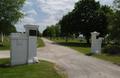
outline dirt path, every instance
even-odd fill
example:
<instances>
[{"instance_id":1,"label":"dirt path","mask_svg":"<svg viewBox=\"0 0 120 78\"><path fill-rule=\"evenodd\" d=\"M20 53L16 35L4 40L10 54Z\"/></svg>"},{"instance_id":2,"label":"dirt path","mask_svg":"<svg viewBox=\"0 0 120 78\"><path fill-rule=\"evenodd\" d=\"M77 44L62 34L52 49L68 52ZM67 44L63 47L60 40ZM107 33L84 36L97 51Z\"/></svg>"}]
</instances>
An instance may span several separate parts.
<instances>
[{"instance_id":1,"label":"dirt path","mask_svg":"<svg viewBox=\"0 0 120 78\"><path fill-rule=\"evenodd\" d=\"M64 46L58 44L47 39L43 38L42 38L46 46L42 48L38 48L37 54L39 59L50 61L55 63L61 67L64 67L60 69L62 70L62 71L68 74L69 78L120 78L120 66L115 65L107 61L105 61L89 56L87 56L79 52Z\"/></svg>"}]
</instances>

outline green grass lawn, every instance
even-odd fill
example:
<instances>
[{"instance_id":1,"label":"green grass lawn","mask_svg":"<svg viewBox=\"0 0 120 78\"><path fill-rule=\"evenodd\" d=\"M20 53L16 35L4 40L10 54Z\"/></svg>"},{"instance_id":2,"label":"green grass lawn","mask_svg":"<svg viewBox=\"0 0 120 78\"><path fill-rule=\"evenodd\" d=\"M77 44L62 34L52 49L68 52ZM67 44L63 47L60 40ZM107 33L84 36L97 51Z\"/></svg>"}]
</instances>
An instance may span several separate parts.
<instances>
[{"instance_id":1,"label":"green grass lawn","mask_svg":"<svg viewBox=\"0 0 120 78\"><path fill-rule=\"evenodd\" d=\"M37 39L37 44L38 44L37 48L40 47L44 47L45 45L43 41L39 36Z\"/></svg>"},{"instance_id":2,"label":"green grass lawn","mask_svg":"<svg viewBox=\"0 0 120 78\"><path fill-rule=\"evenodd\" d=\"M57 72L54 68L55 64L53 63L41 60L39 60L40 63L26 65L22 65L16 66L11 67L7 66L10 62L10 59L8 58L4 59L0 59L0 78L62 78Z\"/></svg>"},{"instance_id":3,"label":"green grass lawn","mask_svg":"<svg viewBox=\"0 0 120 78\"><path fill-rule=\"evenodd\" d=\"M10 41L7 41L7 39L5 37L2 43L1 41L0 44L1 45L6 45L2 47L0 46L0 50L10 50Z\"/></svg>"},{"instance_id":4,"label":"green grass lawn","mask_svg":"<svg viewBox=\"0 0 120 78\"><path fill-rule=\"evenodd\" d=\"M85 54L89 56L91 56L105 60L115 63L120 64L120 57L118 56L113 56L101 54L90 54L91 48L91 44L86 44L86 41L82 41L80 45L80 41L78 40L70 40L67 42L64 40L60 40L52 39L52 41L54 41L58 43L69 47L80 52ZM102 50L108 45L105 45L101 47L103 48L100 50Z\"/></svg>"},{"instance_id":5,"label":"green grass lawn","mask_svg":"<svg viewBox=\"0 0 120 78\"><path fill-rule=\"evenodd\" d=\"M10 50L10 41L7 41L7 39L5 37L3 42L0 42L0 45L1 45L6 45L2 47L0 46L0 51L1 50ZM38 48L39 47L44 47L45 46L44 43L40 37L38 37L37 40L37 44L40 44L36 47Z\"/></svg>"}]
</instances>

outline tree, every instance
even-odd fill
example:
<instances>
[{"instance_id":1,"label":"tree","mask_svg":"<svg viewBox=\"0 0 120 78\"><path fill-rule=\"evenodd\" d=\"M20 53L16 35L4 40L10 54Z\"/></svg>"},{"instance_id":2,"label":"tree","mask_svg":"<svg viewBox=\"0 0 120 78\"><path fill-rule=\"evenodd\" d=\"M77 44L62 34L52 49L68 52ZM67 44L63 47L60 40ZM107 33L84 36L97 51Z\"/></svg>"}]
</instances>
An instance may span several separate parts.
<instances>
[{"instance_id":1,"label":"tree","mask_svg":"<svg viewBox=\"0 0 120 78\"><path fill-rule=\"evenodd\" d=\"M52 40L52 37L56 37L56 33L55 26L53 25L49 26L47 26L45 30L43 32L43 36L46 36L51 37Z\"/></svg>"},{"instance_id":2,"label":"tree","mask_svg":"<svg viewBox=\"0 0 120 78\"><path fill-rule=\"evenodd\" d=\"M50 37L56 37L56 33L55 26L53 24L50 28Z\"/></svg>"},{"instance_id":3,"label":"tree","mask_svg":"<svg viewBox=\"0 0 120 78\"><path fill-rule=\"evenodd\" d=\"M6 22L7 25L5 30L6 30L4 34L4 35L9 36L11 32L12 33L16 33L17 31L15 26L8 22Z\"/></svg>"},{"instance_id":4,"label":"tree","mask_svg":"<svg viewBox=\"0 0 120 78\"><path fill-rule=\"evenodd\" d=\"M104 7L105 6L100 7L100 3L95 1L96 0L79 0L76 4L75 2L75 6L72 12L75 18L74 17L74 22L75 28L77 28L76 32L77 31L79 33L83 34L85 37L86 35L87 43L90 43L89 40L91 36L91 35L90 33L94 31L97 31L101 33L101 36L105 36L107 34L106 29L107 31L107 27L109 23L108 22L107 17L105 12L107 12L106 9L107 8L109 7ZM103 9L105 8L105 10Z\"/></svg>"},{"instance_id":5,"label":"tree","mask_svg":"<svg viewBox=\"0 0 120 78\"><path fill-rule=\"evenodd\" d=\"M111 28L110 37L112 40L115 39L120 40L120 11L117 10L111 18L112 18L111 22L112 24Z\"/></svg>"},{"instance_id":6,"label":"tree","mask_svg":"<svg viewBox=\"0 0 120 78\"><path fill-rule=\"evenodd\" d=\"M42 37L42 35L38 29L37 30L37 37Z\"/></svg>"},{"instance_id":7,"label":"tree","mask_svg":"<svg viewBox=\"0 0 120 78\"><path fill-rule=\"evenodd\" d=\"M46 37L47 35L47 30L46 28L43 32L43 36Z\"/></svg>"},{"instance_id":8,"label":"tree","mask_svg":"<svg viewBox=\"0 0 120 78\"><path fill-rule=\"evenodd\" d=\"M110 24L109 29L110 29L110 33L108 37L109 38L112 40L117 39L115 40L120 40L120 33L119 35L120 29L120 21L119 23L120 19L120 9L119 11L120 5L120 0L115 0L113 1L114 7L113 11L114 9L114 13L111 15L109 15L110 20Z\"/></svg>"},{"instance_id":9,"label":"tree","mask_svg":"<svg viewBox=\"0 0 120 78\"><path fill-rule=\"evenodd\" d=\"M120 0L114 0L113 3L115 8L120 8Z\"/></svg>"},{"instance_id":10,"label":"tree","mask_svg":"<svg viewBox=\"0 0 120 78\"><path fill-rule=\"evenodd\" d=\"M72 12L67 13L69 14L64 15L60 21L59 22L61 28L61 32L62 36L66 36L66 43L68 40L67 36L68 38L72 33L73 35L74 30L73 27L74 29L72 21L75 20L71 17L73 17Z\"/></svg>"},{"instance_id":11,"label":"tree","mask_svg":"<svg viewBox=\"0 0 120 78\"><path fill-rule=\"evenodd\" d=\"M95 25L94 26L95 21L95 17L96 17L95 11L97 11L100 7L100 6L99 2L95 2L94 0L91 1L87 0L81 0L76 3L75 4L75 9L73 10L75 13L76 20L78 20L75 25L76 25L76 28L78 28L78 32L84 35L85 37L86 35L87 43L91 43L89 42L90 36L91 38L90 32L94 31Z\"/></svg>"},{"instance_id":12,"label":"tree","mask_svg":"<svg viewBox=\"0 0 120 78\"><path fill-rule=\"evenodd\" d=\"M58 23L55 25L56 37L59 37L60 35L60 24Z\"/></svg>"},{"instance_id":13,"label":"tree","mask_svg":"<svg viewBox=\"0 0 120 78\"><path fill-rule=\"evenodd\" d=\"M9 27L13 27L11 26L8 27L7 22L8 24L8 22L12 24L10 25L13 25L17 23L20 19L21 18L22 18L26 15L22 12L24 11L21 9L23 6L25 2L25 0L1 0L0 3L0 33L6 34L5 33L7 32L5 31L10 31L8 29L10 29L12 29ZM7 29L6 28L7 28L9 28Z\"/></svg>"}]
</instances>

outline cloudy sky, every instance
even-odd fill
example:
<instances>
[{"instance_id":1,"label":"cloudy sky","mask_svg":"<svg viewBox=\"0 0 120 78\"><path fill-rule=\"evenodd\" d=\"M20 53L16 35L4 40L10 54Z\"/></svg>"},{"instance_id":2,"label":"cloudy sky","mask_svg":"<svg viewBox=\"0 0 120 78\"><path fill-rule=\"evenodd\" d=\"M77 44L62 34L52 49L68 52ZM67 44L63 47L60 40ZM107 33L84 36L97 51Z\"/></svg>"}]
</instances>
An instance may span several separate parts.
<instances>
[{"instance_id":1,"label":"cloudy sky","mask_svg":"<svg viewBox=\"0 0 120 78\"><path fill-rule=\"evenodd\" d=\"M19 22L15 25L17 29L17 31L22 32L26 31L25 30L23 26L27 24L32 24L39 25L39 30L42 34L43 30L47 27L46 26L56 25L55 24L59 22L59 21L62 17L64 15L71 11L72 11L72 10L74 7L74 3L75 3L79 0L26 0L26 5L24 5L23 9L25 14L26 13L29 15L23 19L21 19L21 22ZM100 1L100 4L105 5L105 4L108 5L112 5L113 1L114 0L97 0L95 1Z\"/></svg>"}]
</instances>

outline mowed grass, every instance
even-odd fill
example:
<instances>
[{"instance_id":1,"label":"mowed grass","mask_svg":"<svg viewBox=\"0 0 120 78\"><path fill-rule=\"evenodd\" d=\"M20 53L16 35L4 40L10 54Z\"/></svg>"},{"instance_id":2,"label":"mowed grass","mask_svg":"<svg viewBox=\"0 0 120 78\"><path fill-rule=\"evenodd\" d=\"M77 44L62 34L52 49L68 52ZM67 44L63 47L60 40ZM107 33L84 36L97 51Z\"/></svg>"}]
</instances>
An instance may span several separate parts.
<instances>
[{"instance_id":1,"label":"mowed grass","mask_svg":"<svg viewBox=\"0 0 120 78\"><path fill-rule=\"evenodd\" d=\"M37 48L42 47L46 46L45 45L43 41L39 36L37 39L37 44L38 44Z\"/></svg>"},{"instance_id":2,"label":"mowed grass","mask_svg":"<svg viewBox=\"0 0 120 78\"><path fill-rule=\"evenodd\" d=\"M53 63L41 60L39 60L40 63L26 65L22 65L10 67L7 65L10 63L10 59L8 58L4 59L0 59L0 78L61 78L61 77L54 68L55 64Z\"/></svg>"},{"instance_id":3,"label":"mowed grass","mask_svg":"<svg viewBox=\"0 0 120 78\"><path fill-rule=\"evenodd\" d=\"M6 38L5 37L3 42L0 42L0 45L4 45L5 46L0 46L0 50L10 50L10 39L8 42ZM45 45L43 41L39 36L37 39L37 44L38 44L37 48L40 47L44 47Z\"/></svg>"},{"instance_id":4,"label":"mowed grass","mask_svg":"<svg viewBox=\"0 0 120 78\"><path fill-rule=\"evenodd\" d=\"M10 50L10 39L8 42L7 39L5 37L4 38L3 42L0 42L0 45L4 45L5 46L0 46L0 50Z\"/></svg>"},{"instance_id":5,"label":"mowed grass","mask_svg":"<svg viewBox=\"0 0 120 78\"><path fill-rule=\"evenodd\" d=\"M80 45L80 41L78 40L68 40L68 42L67 42L64 40L60 40L52 39L52 41L54 41L58 43L71 48L85 54L89 56L91 56L101 59L109 61L115 63L120 64L120 57L118 56L113 56L102 54L92 54L90 53L91 49L91 44L86 44L86 41L82 41ZM102 46L102 49L100 50L102 50L107 46Z\"/></svg>"}]
</instances>

